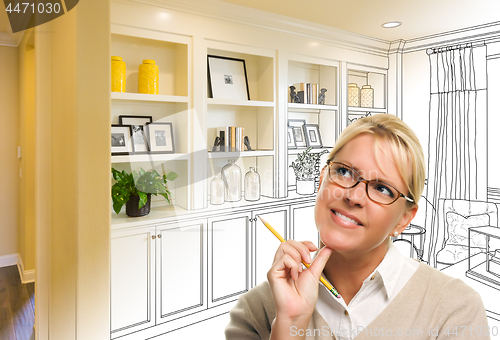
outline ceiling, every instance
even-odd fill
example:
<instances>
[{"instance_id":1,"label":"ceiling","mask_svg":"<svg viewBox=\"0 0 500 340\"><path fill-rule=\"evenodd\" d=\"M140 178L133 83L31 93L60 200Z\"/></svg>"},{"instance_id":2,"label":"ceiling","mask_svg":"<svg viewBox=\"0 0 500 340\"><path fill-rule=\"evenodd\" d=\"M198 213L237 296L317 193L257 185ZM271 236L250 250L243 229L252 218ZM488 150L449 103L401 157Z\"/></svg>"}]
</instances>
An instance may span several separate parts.
<instances>
[{"instance_id":1,"label":"ceiling","mask_svg":"<svg viewBox=\"0 0 500 340\"><path fill-rule=\"evenodd\" d=\"M230 3L242 5L299 19L313 22L368 36L390 41L401 39L407 40L474 26L500 21L500 0L494 0L306 0L223 0ZM390 21L401 21L402 25L396 28L382 28L381 24Z\"/></svg>"},{"instance_id":2,"label":"ceiling","mask_svg":"<svg viewBox=\"0 0 500 340\"><path fill-rule=\"evenodd\" d=\"M227 2L317 23L368 36L390 41L401 39L408 40L454 30L500 21L500 0L494 0L336 0L222 0ZM0 1L0 32L10 33L10 26L3 1ZM402 25L396 28L382 28L381 24L389 21L401 21Z\"/></svg>"}]
</instances>

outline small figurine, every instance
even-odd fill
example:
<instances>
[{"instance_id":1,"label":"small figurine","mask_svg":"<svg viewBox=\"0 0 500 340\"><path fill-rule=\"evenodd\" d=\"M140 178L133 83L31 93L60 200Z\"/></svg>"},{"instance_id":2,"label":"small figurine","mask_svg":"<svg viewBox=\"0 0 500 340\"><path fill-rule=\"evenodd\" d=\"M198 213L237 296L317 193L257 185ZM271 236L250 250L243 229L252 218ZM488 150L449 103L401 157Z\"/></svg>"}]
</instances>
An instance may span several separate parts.
<instances>
[{"instance_id":1,"label":"small figurine","mask_svg":"<svg viewBox=\"0 0 500 340\"><path fill-rule=\"evenodd\" d=\"M291 87L290 85L290 102L293 103L300 103L300 99L298 95L295 91L296 87L292 85Z\"/></svg>"},{"instance_id":2,"label":"small figurine","mask_svg":"<svg viewBox=\"0 0 500 340\"><path fill-rule=\"evenodd\" d=\"M221 140L219 136L216 136L213 147L212 148L212 152L218 151L219 148L220 150Z\"/></svg>"},{"instance_id":3,"label":"small figurine","mask_svg":"<svg viewBox=\"0 0 500 340\"><path fill-rule=\"evenodd\" d=\"M248 136L245 136L244 139L244 144L247 148L248 151L252 151L252 150Z\"/></svg>"},{"instance_id":4,"label":"small figurine","mask_svg":"<svg viewBox=\"0 0 500 340\"><path fill-rule=\"evenodd\" d=\"M318 97L318 104L320 105L324 105L325 103L325 92L327 92L327 89L326 88L322 88L320 91L320 93Z\"/></svg>"}]
</instances>

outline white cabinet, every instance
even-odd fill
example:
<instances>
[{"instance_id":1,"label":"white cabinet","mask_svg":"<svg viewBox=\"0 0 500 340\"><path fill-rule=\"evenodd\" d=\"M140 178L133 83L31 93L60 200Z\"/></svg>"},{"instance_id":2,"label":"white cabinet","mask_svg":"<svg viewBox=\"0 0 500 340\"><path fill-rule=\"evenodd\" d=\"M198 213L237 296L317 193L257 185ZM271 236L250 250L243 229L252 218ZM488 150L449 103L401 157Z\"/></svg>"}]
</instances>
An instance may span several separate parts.
<instances>
[{"instance_id":1,"label":"white cabinet","mask_svg":"<svg viewBox=\"0 0 500 340\"><path fill-rule=\"evenodd\" d=\"M167 321L200 311L207 308L206 297L206 241L204 237L206 233L206 220L195 220L191 221L136 228L129 230L117 230L112 232L111 249L111 338L115 338L154 326Z\"/></svg>"},{"instance_id":2,"label":"white cabinet","mask_svg":"<svg viewBox=\"0 0 500 340\"><path fill-rule=\"evenodd\" d=\"M138 229L118 231L113 232L111 244L111 334L113 338L155 325L154 301L155 261L155 227L143 227Z\"/></svg>"},{"instance_id":3,"label":"white cabinet","mask_svg":"<svg viewBox=\"0 0 500 340\"><path fill-rule=\"evenodd\" d=\"M278 208L261 209L257 210L252 213L252 220L254 224L253 231L252 261L253 265L253 286L257 285L263 281L267 280L267 273L273 264L273 260L280 242L267 228L258 217L262 217L269 224L286 240L289 238L289 206L276 207Z\"/></svg>"},{"instance_id":4,"label":"white cabinet","mask_svg":"<svg viewBox=\"0 0 500 340\"><path fill-rule=\"evenodd\" d=\"M359 96L358 106L351 106L352 102L349 101L349 94L347 89L347 119L346 123L348 125L356 120L365 116L380 113L387 113L387 69L382 69L359 65L347 64L347 84L356 84L357 91ZM363 107L361 100L361 89L367 85L371 86L373 97L373 106L369 107Z\"/></svg>"},{"instance_id":5,"label":"white cabinet","mask_svg":"<svg viewBox=\"0 0 500 340\"><path fill-rule=\"evenodd\" d=\"M276 151L276 87L275 50L211 41L207 45L207 55L243 60L245 63L248 91L251 100L237 100L225 98L210 98L207 90L206 107L206 136L208 155L208 162L206 178L207 192L209 192L210 182L216 174L220 172L222 168L230 158L236 159L236 164L241 168L243 176L253 166L259 174L269 174L261 177L261 195L269 197L275 197L275 186L276 178L275 173ZM212 151L218 127L240 127L244 129L243 137L248 136L252 151L247 150L246 146L242 151ZM211 206L207 197L207 206Z\"/></svg>"},{"instance_id":6,"label":"white cabinet","mask_svg":"<svg viewBox=\"0 0 500 340\"><path fill-rule=\"evenodd\" d=\"M251 214L245 213L232 214L208 219L208 307L213 307L231 301L236 300L238 296L250 289L250 223Z\"/></svg>"},{"instance_id":7,"label":"white cabinet","mask_svg":"<svg viewBox=\"0 0 500 340\"><path fill-rule=\"evenodd\" d=\"M287 153L287 166L297 159L297 154L303 152L308 146L307 140L311 141L312 152L320 152L325 149L330 150L334 145L339 132L339 108L338 104L339 92L339 61L302 55L288 54L285 62L281 63L287 66L287 76L286 83L288 95L286 99L287 107L287 124L292 121L294 126L295 146L286 145ZM293 85L296 92L300 90L299 85L304 83L317 85L313 103L294 103L289 93L289 87ZM311 139L306 138L306 132L302 127L302 133L296 132L300 122L317 125L319 136L314 131ZM296 187L296 177L292 168L288 167L287 189L293 191ZM324 103L323 105L317 104L317 97L321 89L326 89ZM316 181L316 190L320 182Z\"/></svg>"},{"instance_id":8,"label":"white cabinet","mask_svg":"<svg viewBox=\"0 0 500 340\"><path fill-rule=\"evenodd\" d=\"M193 313L207 308L206 299L206 264L207 257L206 238L206 220L197 220L187 222L166 224L157 226L156 253L156 279L157 324Z\"/></svg>"},{"instance_id":9,"label":"white cabinet","mask_svg":"<svg viewBox=\"0 0 500 340\"><path fill-rule=\"evenodd\" d=\"M189 110L192 106L191 101L191 38L163 32L147 32L142 29L112 25L111 32L111 52L113 56L120 56L126 64L126 92L111 92L111 124L119 124L119 116L126 116L151 117L152 122L172 123L174 153L142 153L134 152L128 155L115 155L111 157L112 166L119 171L125 170L129 173L133 170L137 171L141 168L147 170L154 169L162 173L175 172L180 176L174 181L168 183L168 187L172 194L172 206L166 210L175 208L192 209L193 203L188 189L193 180L190 169L192 161L190 155L192 148L190 144L190 131L193 123L190 119ZM159 68L159 95L138 93L138 70L144 59L153 59ZM165 198L152 196L152 206L165 205Z\"/></svg>"}]
</instances>

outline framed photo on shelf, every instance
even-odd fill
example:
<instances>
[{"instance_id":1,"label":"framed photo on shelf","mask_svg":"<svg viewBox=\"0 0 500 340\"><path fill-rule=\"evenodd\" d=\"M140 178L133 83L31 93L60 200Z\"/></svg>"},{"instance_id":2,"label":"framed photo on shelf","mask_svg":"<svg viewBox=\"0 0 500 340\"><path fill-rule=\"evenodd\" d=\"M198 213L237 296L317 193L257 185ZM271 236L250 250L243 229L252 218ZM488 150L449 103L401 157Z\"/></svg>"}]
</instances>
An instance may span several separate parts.
<instances>
[{"instance_id":1,"label":"framed photo on shelf","mask_svg":"<svg viewBox=\"0 0 500 340\"><path fill-rule=\"evenodd\" d=\"M131 125L111 125L111 156L120 155L128 155L133 154L133 148L131 138Z\"/></svg>"},{"instance_id":2,"label":"framed photo on shelf","mask_svg":"<svg viewBox=\"0 0 500 340\"><path fill-rule=\"evenodd\" d=\"M175 153L174 141L173 134L173 127L172 123L154 122L156 123L152 123L146 124L145 128L146 132L149 149L151 153Z\"/></svg>"},{"instance_id":3,"label":"framed photo on shelf","mask_svg":"<svg viewBox=\"0 0 500 340\"><path fill-rule=\"evenodd\" d=\"M131 130L132 136L131 136L134 153L140 153L138 154L144 153L148 153L149 151L147 140L144 131L144 126L142 125L131 125Z\"/></svg>"},{"instance_id":4,"label":"framed photo on shelf","mask_svg":"<svg viewBox=\"0 0 500 340\"><path fill-rule=\"evenodd\" d=\"M307 145L307 147L317 148L321 148L322 146L321 135L320 137L319 126L316 124L304 124L304 133Z\"/></svg>"},{"instance_id":5,"label":"framed photo on shelf","mask_svg":"<svg viewBox=\"0 0 500 340\"><path fill-rule=\"evenodd\" d=\"M145 126L148 123L152 123L153 119L152 120L152 116L145 116L125 115L120 115L119 118L119 124L122 125L141 125Z\"/></svg>"},{"instance_id":6,"label":"framed photo on shelf","mask_svg":"<svg viewBox=\"0 0 500 340\"><path fill-rule=\"evenodd\" d=\"M295 140L294 132L293 127L289 126L288 127L287 135L288 145L288 149L295 149L297 148Z\"/></svg>"},{"instance_id":7,"label":"framed photo on shelf","mask_svg":"<svg viewBox=\"0 0 500 340\"><path fill-rule=\"evenodd\" d=\"M295 140L296 147L299 148L303 148L307 147L307 143L305 139L303 127L306 123L305 120L297 119L289 119L288 122L288 126L293 128L293 132Z\"/></svg>"},{"instance_id":8,"label":"framed photo on shelf","mask_svg":"<svg viewBox=\"0 0 500 340\"><path fill-rule=\"evenodd\" d=\"M244 100L250 100L246 70L245 60L212 55L207 55L209 98Z\"/></svg>"}]
</instances>

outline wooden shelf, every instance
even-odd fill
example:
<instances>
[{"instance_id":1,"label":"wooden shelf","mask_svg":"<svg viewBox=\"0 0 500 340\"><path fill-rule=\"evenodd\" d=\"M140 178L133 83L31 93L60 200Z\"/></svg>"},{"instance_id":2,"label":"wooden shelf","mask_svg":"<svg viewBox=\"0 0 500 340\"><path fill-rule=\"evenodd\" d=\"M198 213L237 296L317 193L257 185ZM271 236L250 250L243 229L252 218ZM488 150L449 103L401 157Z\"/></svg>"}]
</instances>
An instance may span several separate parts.
<instances>
[{"instance_id":1,"label":"wooden shelf","mask_svg":"<svg viewBox=\"0 0 500 340\"><path fill-rule=\"evenodd\" d=\"M210 105L219 105L232 106L253 107L274 107L274 102L263 101L243 100L220 99L211 98L207 98L207 104Z\"/></svg>"},{"instance_id":2,"label":"wooden shelf","mask_svg":"<svg viewBox=\"0 0 500 340\"><path fill-rule=\"evenodd\" d=\"M161 95L148 94L120 92L111 92L111 99L115 100L136 101L156 102L175 103L188 103L188 97L186 96Z\"/></svg>"},{"instance_id":3,"label":"wooden shelf","mask_svg":"<svg viewBox=\"0 0 500 340\"><path fill-rule=\"evenodd\" d=\"M175 153L171 154L147 154L125 155L119 155L111 156L111 163L126 163L147 162L151 162L149 161L158 162L163 162L181 160L188 160L189 156L187 153Z\"/></svg>"},{"instance_id":4,"label":"wooden shelf","mask_svg":"<svg viewBox=\"0 0 500 340\"><path fill-rule=\"evenodd\" d=\"M211 158L232 158L249 157L270 156L274 156L274 150L255 150L251 151L231 152L208 152L208 157Z\"/></svg>"},{"instance_id":5,"label":"wooden shelf","mask_svg":"<svg viewBox=\"0 0 500 340\"><path fill-rule=\"evenodd\" d=\"M293 103L288 103L288 109L293 111L298 110L296 111L305 110L330 110L334 111L339 109L337 105L323 105L313 104Z\"/></svg>"}]
</instances>

